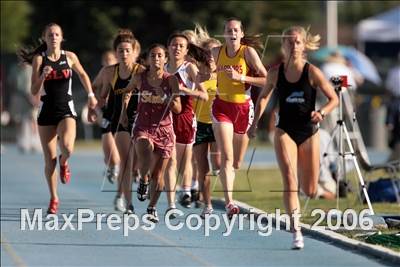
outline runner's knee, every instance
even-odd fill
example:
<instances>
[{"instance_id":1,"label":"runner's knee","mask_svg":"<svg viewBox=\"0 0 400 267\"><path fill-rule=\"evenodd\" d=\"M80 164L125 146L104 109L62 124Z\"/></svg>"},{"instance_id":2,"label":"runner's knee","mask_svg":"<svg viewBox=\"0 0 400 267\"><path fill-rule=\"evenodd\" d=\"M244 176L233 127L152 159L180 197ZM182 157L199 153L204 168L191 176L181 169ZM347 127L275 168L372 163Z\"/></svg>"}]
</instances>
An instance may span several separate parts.
<instances>
[{"instance_id":1,"label":"runner's knee","mask_svg":"<svg viewBox=\"0 0 400 267\"><path fill-rule=\"evenodd\" d=\"M48 172L53 172L55 170L57 162L57 159L55 158L51 158L53 159L46 159L45 164L45 170Z\"/></svg>"}]
</instances>

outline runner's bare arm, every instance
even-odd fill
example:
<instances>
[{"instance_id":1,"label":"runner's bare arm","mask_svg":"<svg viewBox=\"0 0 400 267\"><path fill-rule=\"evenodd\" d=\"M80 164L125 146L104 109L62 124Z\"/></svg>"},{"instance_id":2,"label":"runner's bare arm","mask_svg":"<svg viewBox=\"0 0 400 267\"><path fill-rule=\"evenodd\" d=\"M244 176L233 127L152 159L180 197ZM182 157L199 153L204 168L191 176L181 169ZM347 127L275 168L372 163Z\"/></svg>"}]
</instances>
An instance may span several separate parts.
<instances>
[{"instance_id":1,"label":"runner's bare arm","mask_svg":"<svg viewBox=\"0 0 400 267\"><path fill-rule=\"evenodd\" d=\"M170 102L170 107L171 111L177 114L179 114L180 113L182 109L181 104L179 92L179 84L177 78L174 76L170 76L168 79L169 84L172 90L172 98Z\"/></svg>"}]
</instances>

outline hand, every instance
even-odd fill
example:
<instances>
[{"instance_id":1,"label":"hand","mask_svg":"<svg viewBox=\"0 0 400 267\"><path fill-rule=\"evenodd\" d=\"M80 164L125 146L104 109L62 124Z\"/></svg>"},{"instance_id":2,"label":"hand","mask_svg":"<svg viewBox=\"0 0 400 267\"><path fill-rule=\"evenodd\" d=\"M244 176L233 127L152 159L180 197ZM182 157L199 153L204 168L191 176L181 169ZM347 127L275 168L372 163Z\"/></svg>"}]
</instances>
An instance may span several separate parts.
<instances>
[{"instance_id":1,"label":"hand","mask_svg":"<svg viewBox=\"0 0 400 267\"><path fill-rule=\"evenodd\" d=\"M323 117L321 113L318 111L312 111L311 114L311 121L316 124L317 123L321 122L322 120L323 122Z\"/></svg>"},{"instance_id":2,"label":"hand","mask_svg":"<svg viewBox=\"0 0 400 267\"><path fill-rule=\"evenodd\" d=\"M53 68L50 66L45 66L43 69L41 76L41 79L45 80L48 75L53 71Z\"/></svg>"},{"instance_id":3,"label":"hand","mask_svg":"<svg viewBox=\"0 0 400 267\"><path fill-rule=\"evenodd\" d=\"M257 127L255 123L253 123L250 127L247 132L248 137L250 138L254 138L256 135Z\"/></svg>"},{"instance_id":4,"label":"hand","mask_svg":"<svg viewBox=\"0 0 400 267\"><path fill-rule=\"evenodd\" d=\"M88 107L91 109L95 109L98 102L95 96L90 96L92 97L88 97Z\"/></svg>"},{"instance_id":5,"label":"hand","mask_svg":"<svg viewBox=\"0 0 400 267\"><path fill-rule=\"evenodd\" d=\"M241 77L241 76L231 65L229 69L225 69L225 71L228 77L233 80L236 81L240 81Z\"/></svg>"},{"instance_id":6,"label":"hand","mask_svg":"<svg viewBox=\"0 0 400 267\"><path fill-rule=\"evenodd\" d=\"M94 123L97 119L98 116L96 110L91 108L89 108L88 111L87 119L90 123Z\"/></svg>"}]
</instances>

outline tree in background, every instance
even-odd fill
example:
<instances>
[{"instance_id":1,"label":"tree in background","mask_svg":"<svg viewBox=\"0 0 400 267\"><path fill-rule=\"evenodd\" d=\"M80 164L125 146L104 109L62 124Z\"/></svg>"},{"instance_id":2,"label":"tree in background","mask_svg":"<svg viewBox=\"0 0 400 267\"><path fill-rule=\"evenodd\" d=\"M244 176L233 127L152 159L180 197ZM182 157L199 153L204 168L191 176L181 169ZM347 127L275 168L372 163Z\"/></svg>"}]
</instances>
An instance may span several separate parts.
<instances>
[{"instance_id":1,"label":"tree in background","mask_svg":"<svg viewBox=\"0 0 400 267\"><path fill-rule=\"evenodd\" d=\"M1 1L1 53L15 53L17 47L21 45L29 33L30 26L30 20L29 18L32 11L31 5L26 1Z\"/></svg>"},{"instance_id":2,"label":"tree in background","mask_svg":"<svg viewBox=\"0 0 400 267\"><path fill-rule=\"evenodd\" d=\"M196 22L207 27L210 34L215 38L222 34L224 20L230 17L237 17L242 20L247 34L263 33L261 40L265 42L268 34L281 34L284 29L291 25L299 24L305 27L311 26L312 32L320 33L322 37L321 45L326 44L326 1L203 1L199 0L189 1L124 1L120 0L112 1L100 0L96 1L1 1L1 53L3 69L1 73L7 73L7 69L16 59L15 52L17 47L23 44L34 44L41 36L43 27L50 22L55 22L61 25L64 31L64 48L79 53L81 62L85 67L90 77L94 76L101 66L101 53L112 48L111 41L118 28L130 28L142 45L143 51L149 45L156 42L165 44L168 37L174 30L193 29ZM354 44L352 29L360 20L399 5L394 1L338 1L339 33L339 41L344 44ZM268 65L278 59L280 43L279 38L269 38L267 48L262 55L264 64ZM85 96L80 89L75 87L78 109ZM9 91L12 86L1 86ZM8 99L3 97L6 104Z\"/></svg>"}]
</instances>

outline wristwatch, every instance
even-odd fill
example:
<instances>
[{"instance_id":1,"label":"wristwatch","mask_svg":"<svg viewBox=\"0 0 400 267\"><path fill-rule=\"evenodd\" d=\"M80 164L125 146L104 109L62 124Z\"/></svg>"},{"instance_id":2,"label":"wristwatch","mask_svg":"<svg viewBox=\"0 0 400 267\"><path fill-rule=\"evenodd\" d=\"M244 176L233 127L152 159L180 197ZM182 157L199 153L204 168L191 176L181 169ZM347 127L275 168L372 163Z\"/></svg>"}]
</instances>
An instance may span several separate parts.
<instances>
[{"instance_id":1,"label":"wristwatch","mask_svg":"<svg viewBox=\"0 0 400 267\"><path fill-rule=\"evenodd\" d=\"M323 120L325 118L326 114L324 110L321 109L316 112L319 112L321 115Z\"/></svg>"}]
</instances>

